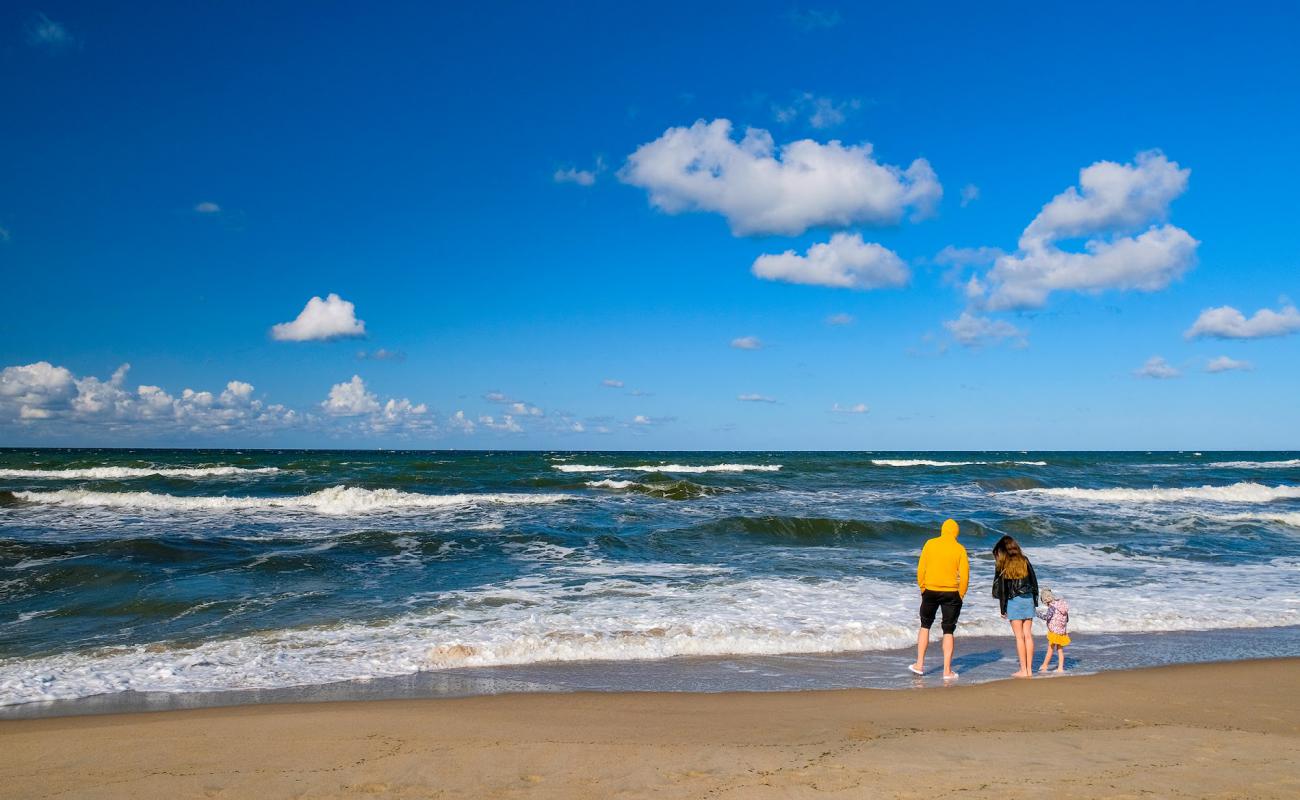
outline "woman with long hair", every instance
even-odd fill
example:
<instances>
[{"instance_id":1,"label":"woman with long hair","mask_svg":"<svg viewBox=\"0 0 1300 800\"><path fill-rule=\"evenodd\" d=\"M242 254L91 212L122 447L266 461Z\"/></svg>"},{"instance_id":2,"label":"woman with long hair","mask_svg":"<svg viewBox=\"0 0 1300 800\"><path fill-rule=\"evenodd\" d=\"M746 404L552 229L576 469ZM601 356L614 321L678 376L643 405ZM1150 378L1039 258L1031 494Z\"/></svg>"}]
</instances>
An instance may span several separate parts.
<instances>
[{"instance_id":1,"label":"woman with long hair","mask_svg":"<svg viewBox=\"0 0 1300 800\"><path fill-rule=\"evenodd\" d=\"M1004 536L994 545L995 575L991 594L999 600L1001 616L1009 620L1015 640L1020 669L1012 676L1018 678L1031 678L1034 645L1032 630L1032 625L1039 599L1039 590L1034 568L1016 540L1010 536Z\"/></svg>"}]
</instances>

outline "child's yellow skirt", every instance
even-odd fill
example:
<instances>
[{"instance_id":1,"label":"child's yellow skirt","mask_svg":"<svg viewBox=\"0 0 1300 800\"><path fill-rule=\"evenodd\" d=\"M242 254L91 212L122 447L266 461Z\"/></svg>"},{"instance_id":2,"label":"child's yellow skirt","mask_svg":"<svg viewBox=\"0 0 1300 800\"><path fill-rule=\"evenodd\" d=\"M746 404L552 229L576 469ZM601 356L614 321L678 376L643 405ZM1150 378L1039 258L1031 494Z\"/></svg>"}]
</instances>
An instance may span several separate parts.
<instances>
[{"instance_id":1,"label":"child's yellow skirt","mask_svg":"<svg viewBox=\"0 0 1300 800\"><path fill-rule=\"evenodd\" d=\"M1066 634L1057 634L1049 632L1047 635L1048 642L1053 645L1060 646L1068 646L1071 642L1070 637Z\"/></svg>"}]
</instances>

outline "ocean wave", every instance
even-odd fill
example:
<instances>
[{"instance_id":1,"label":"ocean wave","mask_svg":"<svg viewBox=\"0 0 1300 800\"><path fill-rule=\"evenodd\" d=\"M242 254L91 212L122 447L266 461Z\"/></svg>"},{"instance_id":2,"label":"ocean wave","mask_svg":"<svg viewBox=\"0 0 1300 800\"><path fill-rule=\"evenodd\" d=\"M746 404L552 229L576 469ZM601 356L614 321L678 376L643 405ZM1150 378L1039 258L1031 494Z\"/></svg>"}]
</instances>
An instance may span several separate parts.
<instances>
[{"instance_id":1,"label":"ocean wave","mask_svg":"<svg viewBox=\"0 0 1300 800\"><path fill-rule=\"evenodd\" d=\"M901 649L915 641L915 588L907 581L857 577L813 581L779 576L737 578L726 569L701 565L616 563L571 552L556 555L551 571L478 588L437 594L431 607L387 619L278 630L199 642L159 642L0 661L0 704L78 697L127 690L176 692L285 687L408 674L426 670L588 660L616 661L680 657L800 654ZM1085 566L1127 577L1122 588L1109 581L1075 580L1062 587L1072 606L1071 631L1079 634L1271 627L1300 624L1300 600L1280 590L1300 566L1298 559L1277 559L1263 564L1223 566L1158 556L1132 557L1106 548L1066 545L1033 550L1040 572L1066 575ZM962 635L1004 636L1007 628L990 597L963 609Z\"/></svg>"},{"instance_id":2,"label":"ocean wave","mask_svg":"<svg viewBox=\"0 0 1300 800\"><path fill-rule=\"evenodd\" d=\"M1231 461L1210 463L1202 466L1213 468L1256 469L1283 468L1300 468L1300 459L1290 459L1277 461Z\"/></svg>"},{"instance_id":3,"label":"ocean wave","mask_svg":"<svg viewBox=\"0 0 1300 800\"><path fill-rule=\"evenodd\" d=\"M1282 499L1300 498L1300 486L1280 485L1272 487L1252 482L1241 482L1225 486L1206 485L1199 487L1134 489L1130 488L1089 489L1072 487L1066 488L1036 488L1001 492L1001 496L1043 496L1095 502L1139 502L1143 503L1162 502L1208 501L1226 503L1264 503Z\"/></svg>"},{"instance_id":4,"label":"ocean wave","mask_svg":"<svg viewBox=\"0 0 1300 800\"><path fill-rule=\"evenodd\" d=\"M707 465L681 465L677 464L624 466L572 464L553 464L552 468L563 472L578 473L633 471L639 472L684 473L737 472L755 471L772 472L781 470L781 465L732 464L730 463Z\"/></svg>"},{"instance_id":5,"label":"ocean wave","mask_svg":"<svg viewBox=\"0 0 1300 800\"><path fill-rule=\"evenodd\" d=\"M1279 511L1272 513L1265 512L1224 515L1218 515L1211 518L1217 521L1236 522L1274 522L1283 524L1291 527L1300 528L1300 512L1289 512Z\"/></svg>"},{"instance_id":6,"label":"ocean wave","mask_svg":"<svg viewBox=\"0 0 1300 800\"><path fill-rule=\"evenodd\" d=\"M948 467L978 465L1014 465L1037 466L1048 466L1046 461L941 461L922 459L872 459L871 463L876 466L905 467L929 466L934 467Z\"/></svg>"},{"instance_id":7,"label":"ocean wave","mask_svg":"<svg viewBox=\"0 0 1300 800\"><path fill-rule=\"evenodd\" d=\"M18 500L34 504L147 511L216 512L285 510L333 515L344 515L415 509L436 509L469 507L479 505L527 505L556 503L577 498L564 494L493 493L434 495L414 493L391 489L369 489L339 485L302 496L272 497L181 496L148 492L105 492L76 489L49 491L18 491L11 494Z\"/></svg>"},{"instance_id":8,"label":"ocean wave","mask_svg":"<svg viewBox=\"0 0 1300 800\"><path fill-rule=\"evenodd\" d=\"M657 483L640 483L635 481L604 479L595 481L587 481L586 486L594 488L629 491L656 498L674 500L686 500L719 494L729 490L723 488L700 485L686 480L680 480Z\"/></svg>"},{"instance_id":9,"label":"ocean wave","mask_svg":"<svg viewBox=\"0 0 1300 800\"><path fill-rule=\"evenodd\" d=\"M102 467L55 469L32 469L10 468L0 469L0 478L23 479L99 479L110 480L160 476L193 478L210 477L228 477L279 473L279 467L246 468L230 466L190 467L149 467L145 468L110 466Z\"/></svg>"}]
</instances>

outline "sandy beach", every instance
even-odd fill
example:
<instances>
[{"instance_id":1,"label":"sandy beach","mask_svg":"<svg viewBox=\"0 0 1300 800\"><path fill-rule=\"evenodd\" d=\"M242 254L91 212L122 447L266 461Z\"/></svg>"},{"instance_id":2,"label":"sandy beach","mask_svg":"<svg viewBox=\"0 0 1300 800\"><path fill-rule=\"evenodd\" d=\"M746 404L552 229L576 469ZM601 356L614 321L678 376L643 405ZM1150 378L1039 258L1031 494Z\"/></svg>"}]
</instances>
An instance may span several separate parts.
<instances>
[{"instance_id":1,"label":"sandy beach","mask_svg":"<svg viewBox=\"0 0 1300 800\"><path fill-rule=\"evenodd\" d=\"M494 798L719 797L1026 797L1294 797L1300 794L1300 659L1175 666L1082 676L908 691L865 690L776 693L600 693L519 695L455 699L275 705L0 722L0 795L7 797L490 797Z\"/></svg>"}]
</instances>

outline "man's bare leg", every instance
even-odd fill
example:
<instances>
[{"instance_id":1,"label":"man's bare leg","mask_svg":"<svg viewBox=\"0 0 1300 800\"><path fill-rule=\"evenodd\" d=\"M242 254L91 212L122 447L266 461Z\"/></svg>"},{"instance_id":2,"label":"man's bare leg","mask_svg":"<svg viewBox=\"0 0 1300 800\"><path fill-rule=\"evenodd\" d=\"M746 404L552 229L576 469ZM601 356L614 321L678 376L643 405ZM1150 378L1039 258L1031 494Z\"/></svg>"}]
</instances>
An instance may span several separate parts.
<instances>
[{"instance_id":1,"label":"man's bare leg","mask_svg":"<svg viewBox=\"0 0 1300 800\"><path fill-rule=\"evenodd\" d=\"M949 633L945 633L942 638L942 643L944 667L943 677L948 678L957 676L952 669L952 659L954 651L954 635Z\"/></svg>"},{"instance_id":2,"label":"man's bare leg","mask_svg":"<svg viewBox=\"0 0 1300 800\"><path fill-rule=\"evenodd\" d=\"M928 645L930 631L927 627L918 629L917 644L917 659L914 665L915 670L920 671L924 671L924 661Z\"/></svg>"}]
</instances>

